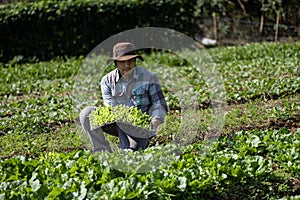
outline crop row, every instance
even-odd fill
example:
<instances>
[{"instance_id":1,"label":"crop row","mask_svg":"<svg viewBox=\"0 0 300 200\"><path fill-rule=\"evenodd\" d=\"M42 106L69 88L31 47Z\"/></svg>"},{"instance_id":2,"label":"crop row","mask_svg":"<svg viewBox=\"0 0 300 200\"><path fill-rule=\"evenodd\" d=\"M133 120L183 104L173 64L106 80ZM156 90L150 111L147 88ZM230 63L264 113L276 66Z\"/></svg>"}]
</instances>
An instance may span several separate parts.
<instances>
[{"instance_id":1,"label":"crop row","mask_svg":"<svg viewBox=\"0 0 300 200\"><path fill-rule=\"evenodd\" d=\"M228 49L207 50L210 60L216 67L218 74L213 78L218 80L217 84L225 89L226 97L227 102L251 100L258 98L272 99L299 92L300 78L299 43L285 45L251 45L244 47L226 48ZM48 62L41 62L20 64L16 61L3 65L0 70L1 90L0 94L2 97L9 96L34 94L38 95L55 94L66 92L72 92L76 79L76 75L82 65L82 58L77 59L73 58L65 60L59 59ZM159 77L165 90L167 98L171 107L176 107L180 106L176 92L176 84L180 79L193 88L194 94L198 99L199 104L205 104L209 103L211 92L219 92L214 90L214 86L209 86L207 78L211 74L206 74L207 77L201 75L197 69L193 68L189 62L194 56L191 52L190 57L182 58L167 53L163 54L159 54L146 55L147 62L142 65L148 68L155 72ZM100 68L105 66L94 66Z\"/></svg>"},{"instance_id":2,"label":"crop row","mask_svg":"<svg viewBox=\"0 0 300 200\"><path fill-rule=\"evenodd\" d=\"M297 100L300 86L299 73L299 43L293 44L263 44L259 45L253 44L242 47L219 48L207 50L213 62L219 71L226 91L225 99L229 102L239 102L245 100L263 99L264 101L279 98L283 105L276 105L266 108L263 103L251 106L251 100L249 105L236 104L228 114L225 124L225 132L230 133L235 130L248 130L252 128L259 127L276 129L287 125L291 128L299 127L299 100ZM39 143L36 135L51 135L51 138L55 138L54 134L63 129L67 135L74 133L73 120L78 117L74 110L74 97L73 92L75 83L79 83L76 76L78 72L82 72L83 58L58 59L47 62L39 62L23 63L22 59L16 59L1 66L0 81L0 117L1 157L7 157L12 146L12 141L16 138L21 141L26 137L34 143ZM150 69L158 75L162 83L168 105L172 108L178 109L182 100L186 103L191 100L193 104L194 98L202 105L207 106L214 88L207 88L206 80L199 76L199 71L192 67L188 60L193 60L192 56L184 58L168 53L145 54L146 61L141 64ZM180 128L180 116L174 115L169 118L159 134L158 140L164 143ZM199 125L200 135L206 132L210 125L211 115L211 109L201 110L201 116ZM22 154L27 147L20 143L15 153ZM83 77L83 81L90 81L89 76ZM101 75L95 74L96 80L100 80ZM108 71L114 67L110 66L104 70ZM97 98L102 99L99 91ZM62 133L57 139L64 138ZM100 70L102 65L96 65ZM178 89L178 85L185 86ZM81 138L75 137L77 142ZM94 84L99 86L98 82ZM199 135L194 138L198 139ZM66 148L74 148L68 146Z\"/></svg>"},{"instance_id":3,"label":"crop row","mask_svg":"<svg viewBox=\"0 0 300 200\"><path fill-rule=\"evenodd\" d=\"M51 93L62 93L66 91L71 91L73 86L73 82L72 77L75 76L82 61L81 57L76 59L75 58L65 59L59 58L48 62L43 61L39 62L38 61L30 63L22 63L22 59L20 60L16 59L6 64L1 66L0 71L0 96L16 96L32 94L43 95Z\"/></svg>"},{"instance_id":4,"label":"crop row","mask_svg":"<svg viewBox=\"0 0 300 200\"><path fill-rule=\"evenodd\" d=\"M51 128L51 123L53 126L58 125L71 121L72 109L72 104L70 98L66 98L50 96L46 96L42 98L29 98L16 101L7 104L1 105L0 110L0 133L3 134L17 133L32 134L38 133L49 132Z\"/></svg>"},{"instance_id":5,"label":"crop row","mask_svg":"<svg viewBox=\"0 0 300 200\"><path fill-rule=\"evenodd\" d=\"M80 148L82 141L81 135L74 129L74 118L77 117L73 111L72 99L68 97L45 96L42 98L28 98L10 102L1 105L0 110L0 127L1 139L0 146L1 150L0 157L9 157L12 155L22 155L30 153L33 156L46 151L56 149L52 147L59 147L55 150L62 151L67 149ZM299 116L300 108L299 95L294 95L287 98L283 98L266 102L255 101L250 103L229 106L225 114L224 123L224 127L219 127L222 134L230 135L239 130L263 129L277 129L281 127L286 127L292 130L296 130L299 125ZM212 110L209 108L201 111L197 114L197 125L193 123L193 135L189 132L190 128L183 131L182 126L189 118L182 119L179 113L171 113L167 117L165 123L159 129L156 138L151 142L163 144L173 141L175 136L181 137L186 133L190 135L189 139L197 143L205 135L211 131Z\"/></svg>"},{"instance_id":6,"label":"crop row","mask_svg":"<svg viewBox=\"0 0 300 200\"><path fill-rule=\"evenodd\" d=\"M88 151L77 151L68 154L62 153L49 153L42 155L37 159L32 159L25 157L17 157L4 160L0 160L0 199L39 199L43 198L50 199L56 198L73 199L160 199L214 199L218 198L241 199L275 199L300 195L299 187L300 177L300 162L299 158L300 132L289 132L286 128L275 131L244 131L238 132L232 137L220 137L215 143L205 143L187 146L180 156L165 155L166 147L152 147L144 151L148 155L144 163L148 163L154 158L172 158L169 163L163 162L157 167L141 173L127 172L115 168L112 164L126 162L133 164L140 157L145 155L141 152L128 152L121 150L117 152L91 155ZM176 147L171 145L171 149Z\"/></svg>"},{"instance_id":7,"label":"crop row","mask_svg":"<svg viewBox=\"0 0 300 200\"><path fill-rule=\"evenodd\" d=\"M168 68L162 70L158 64L156 72L161 78L161 80L173 80L177 83L179 78L184 78L194 90L201 104L209 101L211 92L216 92L213 86L208 86L209 78L207 77L212 76L217 84L224 85L226 95L225 99L229 102L243 102L256 99L262 99L266 100L278 98L299 92L300 76L300 62L299 58L300 46L298 42L294 44L252 44L241 47L236 47L218 48L207 50L209 56L207 65L211 65L216 68L216 72L211 72L200 67L200 72L194 69L189 62L194 59L195 54L184 54L188 56L181 59L175 56L163 54L157 59L159 64L171 66L171 69L167 70ZM200 73L212 73L204 76ZM149 63L148 67L154 64ZM155 72L155 67L152 68Z\"/></svg>"}]
</instances>

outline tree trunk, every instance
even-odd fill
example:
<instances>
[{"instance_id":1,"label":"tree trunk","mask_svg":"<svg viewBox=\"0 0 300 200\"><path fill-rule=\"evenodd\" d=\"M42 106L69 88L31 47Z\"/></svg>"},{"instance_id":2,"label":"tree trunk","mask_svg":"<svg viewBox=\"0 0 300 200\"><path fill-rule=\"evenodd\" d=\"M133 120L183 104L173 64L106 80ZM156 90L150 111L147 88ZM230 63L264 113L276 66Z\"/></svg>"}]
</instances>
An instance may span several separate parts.
<instances>
[{"instance_id":1,"label":"tree trunk","mask_svg":"<svg viewBox=\"0 0 300 200\"><path fill-rule=\"evenodd\" d=\"M239 0L237 0L243 12L243 15L246 16L247 14L245 7L241 1Z\"/></svg>"},{"instance_id":2,"label":"tree trunk","mask_svg":"<svg viewBox=\"0 0 300 200\"><path fill-rule=\"evenodd\" d=\"M217 23L216 14L214 11L212 14L213 18L213 22L214 32L214 39L217 40L218 39L217 30Z\"/></svg>"},{"instance_id":3,"label":"tree trunk","mask_svg":"<svg viewBox=\"0 0 300 200\"><path fill-rule=\"evenodd\" d=\"M260 23L259 34L262 35L264 23L264 11L262 9L264 5L264 0L262 0L261 7L261 16Z\"/></svg>"},{"instance_id":4,"label":"tree trunk","mask_svg":"<svg viewBox=\"0 0 300 200\"><path fill-rule=\"evenodd\" d=\"M261 35L262 35L264 23L264 16L262 12L261 17L260 24L259 33Z\"/></svg>"},{"instance_id":5,"label":"tree trunk","mask_svg":"<svg viewBox=\"0 0 300 200\"><path fill-rule=\"evenodd\" d=\"M276 12L276 28L274 41L277 42L278 35L279 23L280 13L278 12L280 11Z\"/></svg>"}]
</instances>

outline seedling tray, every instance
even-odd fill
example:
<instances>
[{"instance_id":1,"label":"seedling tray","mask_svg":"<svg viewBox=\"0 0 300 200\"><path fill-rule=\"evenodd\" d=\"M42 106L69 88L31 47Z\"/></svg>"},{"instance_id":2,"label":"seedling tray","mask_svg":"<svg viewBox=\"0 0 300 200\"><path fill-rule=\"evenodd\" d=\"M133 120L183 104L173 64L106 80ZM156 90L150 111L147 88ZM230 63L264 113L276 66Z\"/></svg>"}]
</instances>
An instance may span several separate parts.
<instances>
[{"instance_id":1,"label":"seedling tray","mask_svg":"<svg viewBox=\"0 0 300 200\"><path fill-rule=\"evenodd\" d=\"M101 128L104 132L114 136L118 137L118 129L122 130L122 131L131 136L138 138L151 138L156 136L156 134L152 131L137 127L130 123L121 121L116 121L118 122L113 122L107 123L95 128L96 129Z\"/></svg>"}]
</instances>

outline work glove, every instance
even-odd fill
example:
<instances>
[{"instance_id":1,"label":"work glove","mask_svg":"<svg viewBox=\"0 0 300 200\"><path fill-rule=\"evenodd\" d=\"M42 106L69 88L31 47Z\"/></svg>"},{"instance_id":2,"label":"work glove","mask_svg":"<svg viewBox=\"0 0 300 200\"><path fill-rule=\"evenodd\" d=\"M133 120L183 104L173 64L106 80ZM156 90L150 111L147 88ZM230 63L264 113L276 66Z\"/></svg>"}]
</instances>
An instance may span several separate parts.
<instances>
[{"instance_id":1,"label":"work glove","mask_svg":"<svg viewBox=\"0 0 300 200\"><path fill-rule=\"evenodd\" d=\"M156 132L159 125L163 123L163 122L159 117L155 117L151 119L151 127L154 132Z\"/></svg>"}]
</instances>

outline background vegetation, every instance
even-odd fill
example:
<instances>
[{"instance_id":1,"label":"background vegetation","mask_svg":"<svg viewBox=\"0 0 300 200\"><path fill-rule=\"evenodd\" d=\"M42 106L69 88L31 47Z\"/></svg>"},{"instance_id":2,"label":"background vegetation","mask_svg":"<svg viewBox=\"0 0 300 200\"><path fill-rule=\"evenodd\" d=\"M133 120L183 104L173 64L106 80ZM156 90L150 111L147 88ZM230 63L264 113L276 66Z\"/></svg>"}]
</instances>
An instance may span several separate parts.
<instances>
[{"instance_id":1,"label":"background vegetation","mask_svg":"<svg viewBox=\"0 0 300 200\"><path fill-rule=\"evenodd\" d=\"M171 113L146 152L131 153L124 151L117 151L113 154L91 154L86 150L90 148L89 142L74 124L78 116L73 111L74 103L71 96L76 74L84 58L60 59L30 63L20 63L12 61L1 67L1 103L0 108L1 158L0 162L1 180L0 188L1 198L7 199L22 198L38 199L42 198L91 199L115 199L124 198L151 199L155 198L168 199L196 198L211 199L228 199L298 198L300 194L299 153L299 121L300 106L299 97L299 43L289 44L261 43L237 47L220 47L207 50L223 77L226 94L227 105L225 122L221 135L215 143L207 146L202 137L208 133L212 115L210 105L200 108L198 131L191 145L187 145L181 157L175 157L171 163L142 173L127 172L113 168L113 163L133 159L133 162L146 154L158 159L173 142L181 122L178 102L171 92L164 91L171 109ZM174 72L187 77L195 95L199 96L199 103L205 105L208 99L205 87L201 87L201 81L194 78L188 63L177 55L157 53L149 55L145 53L146 62L142 64L144 67L164 65L170 67ZM162 73L158 73L160 80L166 79ZM142 166L138 165L133 168L140 170Z\"/></svg>"},{"instance_id":2,"label":"background vegetation","mask_svg":"<svg viewBox=\"0 0 300 200\"><path fill-rule=\"evenodd\" d=\"M111 0L78 0L74 1L58 0L40 0L38 1L17 1L13 3L0 5L0 61L5 62L18 55L26 58L48 60L56 56L73 56L86 55L97 45L107 38L123 31L130 29L149 26L169 28L184 33L201 41L202 36L217 39L219 44L236 44L251 41L272 41L284 38L289 40L299 38L300 12L300 2L296 0L266 0L262 1L236 0L229 1L225 0L167 0L163 1L153 0L134 1L130 0L115 1Z\"/></svg>"},{"instance_id":3,"label":"background vegetation","mask_svg":"<svg viewBox=\"0 0 300 200\"><path fill-rule=\"evenodd\" d=\"M278 36L278 41L287 38L291 41L299 40L297 29L299 25L299 4L298 0L233 1L218 0L178 1L22 1L0 5L0 177L0 199L300 199L300 128L300 98L299 94L300 82L300 42L289 43L277 42L248 43L249 40L258 41L274 41ZM100 42L110 36L124 30L144 26L161 26L181 31L197 39L207 36L218 40L219 47L205 49L222 77L226 95L225 119L219 137L213 142L202 139L211 131L212 110L207 83L199 77L188 61L192 56L184 58L165 52L144 53L145 62L139 64L154 71L162 82L164 93L171 111L164 125L160 127L156 137L151 141L150 148L143 152L116 151L112 154L91 154L89 150L91 145L88 139L74 122L78 122L78 113L74 112L74 86L77 74L85 59L85 55ZM175 150L173 144L181 124L180 101L174 94L165 80L172 79L177 77L185 77L193 95L197 98L200 113L193 141L184 147L180 155L164 154ZM169 157L170 163L159 166L148 165L147 170L142 170L146 166L134 161L142 159L145 155L157 162ZM128 161L134 166L121 171L113 167L116 163L128 165ZM252 27L240 28L252 22L256 22ZM226 46L225 44L245 44L241 46ZM167 68L171 73L164 73Z\"/></svg>"}]
</instances>

